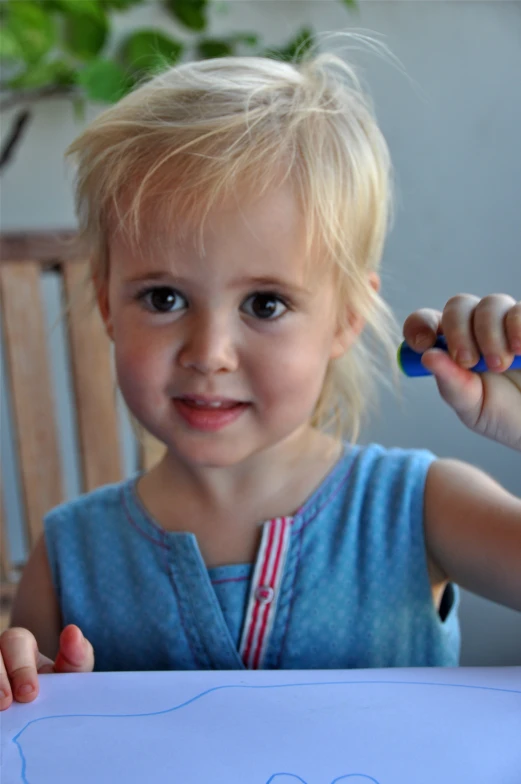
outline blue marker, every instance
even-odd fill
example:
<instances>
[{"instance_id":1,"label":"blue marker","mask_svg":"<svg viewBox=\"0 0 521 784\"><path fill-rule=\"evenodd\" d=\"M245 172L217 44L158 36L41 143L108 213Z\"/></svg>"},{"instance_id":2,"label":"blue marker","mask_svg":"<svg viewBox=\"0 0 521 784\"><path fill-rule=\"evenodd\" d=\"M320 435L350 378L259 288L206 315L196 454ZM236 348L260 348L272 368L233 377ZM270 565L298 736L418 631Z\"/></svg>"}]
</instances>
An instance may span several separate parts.
<instances>
[{"instance_id":1,"label":"blue marker","mask_svg":"<svg viewBox=\"0 0 521 784\"><path fill-rule=\"evenodd\" d=\"M419 377L433 375L421 364L421 359L423 352L419 353L415 351L404 341L399 347L397 356L398 364L402 371L409 377ZM482 355L477 364L470 368L471 371L480 373L488 371L486 363ZM446 340L444 336L439 336L434 345L430 348L436 348L448 351ZM508 370L521 370L521 355L516 355Z\"/></svg>"}]
</instances>

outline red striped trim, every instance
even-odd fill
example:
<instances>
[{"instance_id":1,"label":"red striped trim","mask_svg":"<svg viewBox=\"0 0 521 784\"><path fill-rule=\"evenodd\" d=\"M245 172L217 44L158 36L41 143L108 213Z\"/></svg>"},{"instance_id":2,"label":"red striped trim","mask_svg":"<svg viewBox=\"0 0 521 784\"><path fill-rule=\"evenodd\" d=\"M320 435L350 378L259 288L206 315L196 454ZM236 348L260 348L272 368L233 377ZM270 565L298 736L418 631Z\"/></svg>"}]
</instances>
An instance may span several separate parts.
<instances>
[{"instance_id":1,"label":"red striped trim","mask_svg":"<svg viewBox=\"0 0 521 784\"><path fill-rule=\"evenodd\" d=\"M256 649L253 655L253 660L252 669L257 669L259 665L259 661L264 642L268 617L271 608L271 604L265 604L262 608L262 617L260 620L261 627ZM278 543L277 552L272 574L268 585L275 591L276 578L280 567L282 553L284 542L284 526L280 524L280 534L278 538Z\"/></svg>"},{"instance_id":2,"label":"red striped trim","mask_svg":"<svg viewBox=\"0 0 521 784\"><path fill-rule=\"evenodd\" d=\"M256 669L260 667L267 644L277 605L277 594L284 567L285 554L289 540L289 531L291 518L275 518L266 524L263 535L253 578L246 618L247 627L242 634L244 642L241 646L241 654L246 667ZM258 588L264 588L273 591L272 601L265 603L257 595Z\"/></svg>"},{"instance_id":3,"label":"red striped trim","mask_svg":"<svg viewBox=\"0 0 521 784\"><path fill-rule=\"evenodd\" d=\"M263 555L263 562L262 571L259 584L264 585L268 566L270 552L273 544L276 520L272 520L270 525L268 542ZM249 629L246 645L243 655L243 659L247 666L256 625L258 613L261 607L260 603L256 601L253 611L253 615ZM254 592L257 588L257 583L251 587Z\"/></svg>"}]
</instances>

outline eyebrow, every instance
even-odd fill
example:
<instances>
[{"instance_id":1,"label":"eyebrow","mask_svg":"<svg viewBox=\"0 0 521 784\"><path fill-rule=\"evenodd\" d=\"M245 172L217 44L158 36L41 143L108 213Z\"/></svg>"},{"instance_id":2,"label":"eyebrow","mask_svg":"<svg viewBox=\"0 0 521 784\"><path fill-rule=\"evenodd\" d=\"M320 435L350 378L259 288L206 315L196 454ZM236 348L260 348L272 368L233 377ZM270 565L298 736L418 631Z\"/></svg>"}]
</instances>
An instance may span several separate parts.
<instances>
[{"instance_id":1,"label":"eyebrow","mask_svg":"<svg viewBox=\"0 0 521 784\"><path fill-rule=\"evenodd\" d=\"M309 289L306 287L285 279L268 276L262 276L246 277L246 276L232 281L232 287L237 288L256 286L265 286L275 288L281 288L290 289L304 293L309 293Z\"/></svg>"},{"instance_id":2,"label":"eyebrow","mask_svg":"<svg viewBox=\"0 0 521 784\"><path fill-rule=\"evenodd\" d=\"M310 294L310 289L290 281L279 278L268 276L257 276L251 277L245 276L240 278L234 279L231 283L231 288L242 288L260 286L289 289L305 294ZM169 272L152 271L148 273L137 275L126 280L126 283L137 283L143 281L150 281L159 280L163 281L167 278L173 278L180 286L190 284L190 280L183 277L178 277Z\"/></svg>"},{"instance_id":3,"label":"eyebrow","mask_svg":"<svg viewBox=\"0 0 521 784\"><path fill-rule=\"evenodd\" d=\"M169 273L157 271L158 272L149 272L135 275L124 280L125 283L136 283L144 281L155 280L163 280L167 277L170 277Z\"/></svg>"}]
</instances>

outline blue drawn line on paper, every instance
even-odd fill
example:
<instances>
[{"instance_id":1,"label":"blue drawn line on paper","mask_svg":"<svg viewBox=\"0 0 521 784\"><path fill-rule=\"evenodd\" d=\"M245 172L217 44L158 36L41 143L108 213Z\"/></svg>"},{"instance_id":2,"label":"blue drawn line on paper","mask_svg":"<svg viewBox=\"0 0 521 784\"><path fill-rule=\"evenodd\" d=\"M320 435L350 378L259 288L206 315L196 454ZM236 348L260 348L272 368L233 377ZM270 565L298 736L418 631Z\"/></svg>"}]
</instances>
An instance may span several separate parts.
<instances>
[{"instance_id":1,"label":"blue drawn line on paper","mask_svg":"<svg viewBox=\"0 0 521 784\"><path fill-rule=\"evenodd\" d=\"M377 780L372 777L365 774L355 773L343 775L334 779L330 784L336 784L339 782L354 778L362 779L366 781L373 782L373 784L380 784ZM271 784L276 781L277 778L281 776L288 777L293 779L301 784L307 784L307 782L298 775L289 773L276 773L271 776L265 784Z\"/></svg>"},{"instance_id":2,"label":"blue drawn line on paper","mask_svg":"<svg viewBox=\"0 0 521 784\"><path fill-rule=\"evenodd\" d=\"M26 777L27 762L19 739L26 730L32 725L40 722L72 718L96 718L103 719L126 718L143 718L168 714L180 710L210 694L221 691L238 689L249 690L262 690L292 688L303 688L313 686L380 685L411 686L426 686L448 688L478 690L504 693L521 694L521 690L477 685L428 682L381 680L357 680L355 681L333 681L254 685L244 684L227 684L210 688L178 705L163 710L143 713L117 714L62 714L39 717L30 721L13 737L12 741L17 747L22 764L21 773L21 781L25 784L31 784ZM341 781L343 777L335 779L333 783ZM294 775L292 774L275 774L279 775Z\"/></svg>"}]
</instances>

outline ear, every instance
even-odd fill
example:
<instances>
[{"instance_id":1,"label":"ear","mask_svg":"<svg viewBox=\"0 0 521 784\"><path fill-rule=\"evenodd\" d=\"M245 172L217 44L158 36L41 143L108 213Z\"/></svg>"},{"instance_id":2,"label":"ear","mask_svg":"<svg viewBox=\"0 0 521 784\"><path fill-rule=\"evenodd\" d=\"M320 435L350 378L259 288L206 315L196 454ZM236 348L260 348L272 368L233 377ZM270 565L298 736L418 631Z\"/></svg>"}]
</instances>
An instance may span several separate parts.
<instances>
[{"instance_id":1,"label":"ear","mask_svg":"<svg viewBox=\"0 0 521 784\"><path fill-rule=\"evenodd\" d=\"M96 296L98 309L105 327L106 332L110 340L113 340L113 326L110 312L109 295L109 289L108 280L102 280L94 276L92 280Z\"/></svg>"},{"instance_id":2,"label":"ear","mask_svg":"<svg viewBox=\"0 0 521 784\"><path fill-rule=\"evenodd\" d=\"M330 359L337 359L344 355L351 347L360 335L365 325L365 321L361 315L349 310L348 317L346 323L339 325L337 332L334 337ZM379 292L381 284L380 276L375 272L370 272L368 279L368 283L375 293Z\"/></svg>"}]
</instances>

